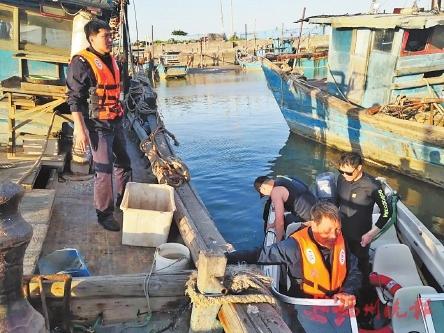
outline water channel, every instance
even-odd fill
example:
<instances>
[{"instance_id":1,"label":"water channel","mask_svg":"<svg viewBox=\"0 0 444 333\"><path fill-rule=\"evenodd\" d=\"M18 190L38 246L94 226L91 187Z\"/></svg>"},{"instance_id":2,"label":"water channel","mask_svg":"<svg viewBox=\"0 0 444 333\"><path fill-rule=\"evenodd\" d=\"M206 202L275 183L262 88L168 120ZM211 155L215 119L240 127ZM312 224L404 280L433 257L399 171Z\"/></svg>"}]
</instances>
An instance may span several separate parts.
<instances>
[{"instance_id":1,"label":"water channel","mask_svg":"<svg viewBox=\"0 0 444 333\"><path fill-rule=\"evenodd\" d=\"M191 74L186 79L161 82L157 89L159 107L168 129L175 134L180 143L176 150L177 154L183 159L190 169L193 183L225 239L239 249L249 248L260 244L263 239L262 207L265 199L260 200L252 184L256 177L262 175L295 175L311 185L317 173L336 170L335 162L340 155L337 151L290 133L289 129L267 85L262 72L245 72L223 71L203 74ZM405 203L440 239L444 241L444 190L382 168L366 166L366 171L373 176L383 176L387 178L390 185L397 190Z\"/></svg>"}]
</instances>

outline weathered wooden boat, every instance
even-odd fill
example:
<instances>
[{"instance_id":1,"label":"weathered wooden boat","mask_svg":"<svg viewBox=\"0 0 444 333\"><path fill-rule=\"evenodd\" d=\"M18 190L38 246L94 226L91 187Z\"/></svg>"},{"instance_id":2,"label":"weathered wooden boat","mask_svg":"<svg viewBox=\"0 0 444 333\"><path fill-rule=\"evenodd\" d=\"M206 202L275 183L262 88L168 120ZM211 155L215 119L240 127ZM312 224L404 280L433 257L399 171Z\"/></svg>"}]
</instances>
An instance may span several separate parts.
<instances>
[{"instance_id":1,"label":"weathered wooden boat","mask_svg":"<svg viewBox=\"0 0 444 333\"><path fill-rule=\"evenodd\" d=\"M375 303L371 304L359 302L356 309L351 309L345 317L349 323L343 332L363 333L378 332L391 332L395 333L414 332L440 332L442 325L444 290L444 246L418 219L403 203L397 196L396 192L382 178L378 178L393 207L393 214L392 218L377 237L371 244L370 249L372 269L377 275L370 279L376 287ZM268 265L264 267L264 274L273 278L272 290L279 300L292 306L297 306L299 311L314 311L314 308L337 309L338 303L333 300L317 300L293 297L287 293L279 282L286 279L278 266ZM335 184L335 176L331 173L319 174L312 189L318 197L331 200L334 196L334 189L329 184ZM358 328L357 313L366 313L370 315L379 316L372 329ZM265 236L264 245L268 246L276 242L275 229L269 228ZM286 232L287 237L304 226L300 223L294 223L289 225ZM274 208L270 206L268 216L268 223L272 224L275 218ZM373 213L373 222L377 222L380 212L376 204ZM343 312L340 318L345 318Z\"/></svg>"},{"instance_id":2,"label":"weathered wooden boat","mask_svg":"<svg viewBox=\"0 0 444 333\"><path fill-rule=\"evenodd\" d=\"M331 25L332 30L329 48L327 78L311 81L283 69L264 58L262 65L268 84L292 132L341 150L354 150L360 152L367 160L440 186L444 186L444 135L442 101L444 57L442 41L443 15L420 12L408 14L384 14L324 17L314 17L307 19L310 23Z\"/></svg>"},{"instance_id":3,"label":"weathered wooden boat","mask_svg":"<svg viewBox=\"0 0 444 333\"><path fill-rule=\"evenodd\" d=\"M181 62L179 56L181 52L171 51L165 53L160 56L159 63L157 66L157 70L160 78L166 79L179 78L183 78L187 75L188 69L187 64Z\"/></svg>"},{"instance_id":4,"label":"weathered wooden boat","mask_svg":"<svg viewBox=\"0 0 444 333\"><path fill-rule=\"evenodd\" d=\"M0 182L14 181L26 188L20 210L23 217L33 228L33 237L15 210L21 195L19 190L8 196L8 186L0 188L0 257L8 259L0 261L0 332L12 332L20 326L23 332L76 331L116 332L121 331L146 331L148 327L153 331L172 332L204 331L249 332L290 332L274 307L266 302L275 302L269 297L241 299L235 295L225 295L230 288L226 281L226 243L189 180L185 168L176 157L156 110L155 96L146 77L133 71L130 82L127 63L122 67L124 91L128 91L124 103L127 110L127 149L132 161L133 181L140 183L172 182L175 187L173 226L169 234L169 241L184 243L190 252L195 269L164 273L155 270L156 248L122 245L122 233L107 233L97 224L93 201L93 182L88 163L75 174L70 172L68 160L72 143L72 122L67 111L64 83L66 67L75 43L58 44L57 40L69 41L75 33L83 34L83 25L94 16L110 22L114 38L122 42L115 55L131 59L126 17L127 1L71 0L47 3L10 0L0 4L1 29L0 54L3 75L0 89L2 101L0 109L6 109L0 118L7 127L7 137L0 155ZM39 258L66 247L76 249L86 261L75 258L76 268L89 272L92 276L73 277L69 274L40 275L37 270ZM194 295L192 308L185 290ZM28 301L43 314L31 312ZM115 212L115 218L122 221L122 212ZM147 165L151 165L153 173L147 172ZM25 143L28 135L33 141Z\"/></svg>"},{"instance_id":5,"label":"weathered wooden boat","mask_svg":"<svg viewBox=\"0 0 444 333\"><path fill-rule=\"evenodd\" d=\"M246 53L244 53L240 50L238 50L235 55L236 59L236 62L242 69L247 70L261 70L261 63L258 58L259 57Z\"/></svg>"}]
</instances>

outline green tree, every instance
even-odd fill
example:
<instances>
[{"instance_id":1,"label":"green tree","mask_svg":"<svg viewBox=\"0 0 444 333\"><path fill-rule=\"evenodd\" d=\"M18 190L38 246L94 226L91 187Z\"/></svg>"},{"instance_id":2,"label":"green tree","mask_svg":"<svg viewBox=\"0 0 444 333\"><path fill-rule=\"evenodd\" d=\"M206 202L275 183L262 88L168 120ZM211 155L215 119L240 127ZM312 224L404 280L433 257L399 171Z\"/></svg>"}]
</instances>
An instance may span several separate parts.
<instances>
[{"instance_id":1,"label":"green tree","mask_svg":"<svg viewBox=\"0 0 444 333\"><path fill-rule=\"evenodd\" d=\"M187 36L188 34L188 33L181 30L176 30L172 31L171 35L176 36Z\"/></svg>"}]
</instances>

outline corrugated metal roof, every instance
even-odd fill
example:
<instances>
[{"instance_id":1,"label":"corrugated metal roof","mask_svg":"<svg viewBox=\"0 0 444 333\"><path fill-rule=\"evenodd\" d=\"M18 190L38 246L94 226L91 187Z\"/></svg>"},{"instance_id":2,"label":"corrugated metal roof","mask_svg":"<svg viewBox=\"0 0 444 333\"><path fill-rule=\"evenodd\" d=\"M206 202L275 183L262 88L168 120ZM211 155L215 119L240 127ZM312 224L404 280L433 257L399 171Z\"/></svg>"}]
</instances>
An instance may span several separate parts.
<instances>
[{"instance_id":1,"label":"corrugated metal roof","mask_svg":"<svg viewBox=\"0 0 444 333\"><path fill-rule=\"evenodd\" d=\"M437 15L420 13L418 14L407 15L399 14L375 14L371 15L369 14L345 16L318 16L307 18L308 22L316 24L323 24L330 25L335 28L359 28L392 29L396 28L413 29L422 29L432 27L438 25L444 25L444 14L435 14Z\"/></svg>"}]
</instances>

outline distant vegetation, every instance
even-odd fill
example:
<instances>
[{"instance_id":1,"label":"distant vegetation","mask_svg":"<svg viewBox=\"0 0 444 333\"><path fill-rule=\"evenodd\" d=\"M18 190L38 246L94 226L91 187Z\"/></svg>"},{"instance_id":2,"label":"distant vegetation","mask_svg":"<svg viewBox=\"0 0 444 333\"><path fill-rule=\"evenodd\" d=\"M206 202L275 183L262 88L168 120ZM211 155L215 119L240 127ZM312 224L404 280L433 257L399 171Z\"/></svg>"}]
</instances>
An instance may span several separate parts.
<instances>
[{"instance_id":1,"label":"distant vegetation","mask_svg":"<svg viewBox=\"0 0 444 333\"><path fill-rule=\"evenodd\" d=\"M187 36L188 34L188 33L181 30L176 30L172 31L171 35L176 36Z\"/></svg>"}]
</instances>

